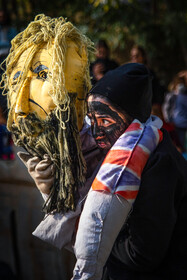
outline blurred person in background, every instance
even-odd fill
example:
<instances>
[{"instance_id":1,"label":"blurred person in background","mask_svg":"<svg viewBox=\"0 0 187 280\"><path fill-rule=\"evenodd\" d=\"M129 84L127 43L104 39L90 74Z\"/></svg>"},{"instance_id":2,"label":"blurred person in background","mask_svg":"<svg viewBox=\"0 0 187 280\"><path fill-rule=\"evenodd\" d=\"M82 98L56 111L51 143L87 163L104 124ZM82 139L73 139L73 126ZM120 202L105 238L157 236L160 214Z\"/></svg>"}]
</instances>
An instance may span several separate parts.
<instances>
[{"instance_id":1,"label":"blurred person in background","mask_svg":"<svg viewBox=\"0 0 187 280\"><path fill-rule=\"evenodd\" d=\"M186 153L186 143L187 121L187 71L183 70L176 74L173 79L170 83L168 87L168 93L166 94L164 102L162 108L163 116L167 126L173 127L177 140L179 143L180 149L182 153Z\"/></svg>"},{"instance_id":2,"label":"blurred person in background","mask_svg":"<svg viewBox=\"0 0 187 280\"><path fill-rule=\"evenodd\" d=\"M90 72L92 79L92 85L93 85L98 81L110 70L112 70L119 66L117 62L114 60L110 59L110 50L108 45L106 41L104 40L99 40L96 46L96 59L90 66Z\"/></svg>"},{"instance_id":3,"label":"blurred person in background","mask_svg":"<svg viewBox=\"0 0 187 280\"><path fill-rule=\"evenodd\" d=\"M162 108L162 111L164 119L167 123L173 124L173 117L176 100L176 96L178 95L179 87L180 83L181 85L182 80L179 76L177 73L169 84L168 87L168 91L165 96Z\"/></svg>"},{"instance_id":4,"label":"blurred person in background","mask_svg":"<svg viewBox=\"0 0 187 280\"><path fill-rule=\"evenodd\" d=\"M135 45L131 48L130 53L130 61L134 63L140 63L146 65L149 69L153 77L152 85L153 87L152 106L152 114L156 115L160 117L161 117L161 108L162 102L163 104L165 90L163 86L161 85L159 80L155 73L152 69L150 69L147 57L147 54L145 50L142 46L138 45Z\"/></svg>"},{"instance_id":5,"label":"blurred person in background","mask_svg":"<svg viewBox=\"0 0 187 280\"><path fill-rule=\"evenodd\" d=\"M187 72L186 70L178 73L178 75L181 81L178 85L178 93L176 96L175 105L173 113L173 120L177 134L179 138L180 142L182 146L182 150L185 154L186 152L186 144L187 124Z\"/></svg>"},{"instance_id":6,"label":"blurred person in background","mask_svg":"<svg viewBox=\"0 0 187 280\"><path fill-rule=\"evenodd\" d=\"M130 53L131 62L136 63L141 63L145 65L147 65L147 55L144 48L138 45L134 45L131 50Z\"/></svg>"}]
</instances>

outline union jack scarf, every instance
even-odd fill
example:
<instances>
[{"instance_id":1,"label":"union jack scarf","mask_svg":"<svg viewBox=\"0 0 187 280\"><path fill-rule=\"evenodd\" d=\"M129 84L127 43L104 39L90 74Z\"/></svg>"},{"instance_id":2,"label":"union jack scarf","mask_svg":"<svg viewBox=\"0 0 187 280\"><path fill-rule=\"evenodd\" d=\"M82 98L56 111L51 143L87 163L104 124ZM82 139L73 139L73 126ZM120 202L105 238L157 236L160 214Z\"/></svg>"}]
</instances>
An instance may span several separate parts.
<instances>
[{"instance_id":1,"label":"union jack scarf","mask_svg":"<svg viewBox=\"0 0 187 280\"><path fill-rule=\"evenodd\" d=\"M141 179L141 175L147 161L150 155L156 148L160 141L162 141L163 136L160 130L162 126L162 122L159 118L155 116L151 116L146 123L142 123L135 119L122 135L118 139L107 154L92 184L92 189L98 191L105 190L111 193L120 195L124 198L132 204L135 200L139 190Z\"/></svg>"}]
</instances>

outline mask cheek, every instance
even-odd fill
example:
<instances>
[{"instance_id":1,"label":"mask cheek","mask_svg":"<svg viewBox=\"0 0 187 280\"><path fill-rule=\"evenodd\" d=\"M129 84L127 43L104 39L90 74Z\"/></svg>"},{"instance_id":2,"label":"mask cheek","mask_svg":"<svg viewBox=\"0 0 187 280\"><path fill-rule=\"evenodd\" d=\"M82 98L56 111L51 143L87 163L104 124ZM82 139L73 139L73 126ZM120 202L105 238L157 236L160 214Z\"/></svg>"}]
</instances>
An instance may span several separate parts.
<instances>
[{"instance_id":1,"label":"mask cheek","mask_svg":"<svg viewBox=\"0 0 187 280\"><path fill-rule=\"evenodd\" d=\"M34 101L36 103L30 102L30 111L32 112L36 112L38 116L42 119L45 119L50 112L51 111L56 107L53 101L51 95L50 97L50 92L52 92L52 88L51 84L47 81L43 81L42 79L35 79L31 82L30 89L30 99Z\"/></svg>"}]
</instances>

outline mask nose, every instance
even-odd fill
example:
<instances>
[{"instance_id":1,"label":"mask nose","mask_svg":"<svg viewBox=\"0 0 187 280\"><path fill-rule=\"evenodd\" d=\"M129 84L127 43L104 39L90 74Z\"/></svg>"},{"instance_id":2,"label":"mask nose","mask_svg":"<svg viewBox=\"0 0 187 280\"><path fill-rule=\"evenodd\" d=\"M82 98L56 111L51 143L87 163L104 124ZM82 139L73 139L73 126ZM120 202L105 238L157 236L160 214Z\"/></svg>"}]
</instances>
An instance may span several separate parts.
<instances>
[{"instance_id":1,"label":"mask nose","mask_svg":"<svg viewBox=\"0 0 187 280\"><path fill-rule=\"evenodd\" d=\"M30 89L30 85L31 77L27 77L24 82L19 91L18 96L16 103L15 110L15 115L18 116L27 116L29 112L29 101Z\"/></svg>"}]
</instances>

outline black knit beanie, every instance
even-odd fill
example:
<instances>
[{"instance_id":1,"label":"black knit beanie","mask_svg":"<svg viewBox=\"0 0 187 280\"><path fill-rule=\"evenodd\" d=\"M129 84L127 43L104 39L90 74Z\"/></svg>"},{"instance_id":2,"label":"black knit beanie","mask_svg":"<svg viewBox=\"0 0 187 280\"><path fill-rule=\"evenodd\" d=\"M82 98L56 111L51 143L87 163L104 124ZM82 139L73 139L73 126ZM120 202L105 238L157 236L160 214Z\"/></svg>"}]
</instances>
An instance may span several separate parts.
<instances>
[{"instance_id":1,"label":"black knit beanie","mask_svg":"<svg viewBox=\"0 0 187 280\"><path fill-rule=\"evenodd\" d=\"M99 80L96 84L90 91L90 95L98 94L108 98L111 102L117 105L125 111L132 117L144 122L148 119L151 113L152 86L152 77L148 69L145 65L137 63L128 63L106 73L103 78Z\"/></svg>"}]
</instances>

